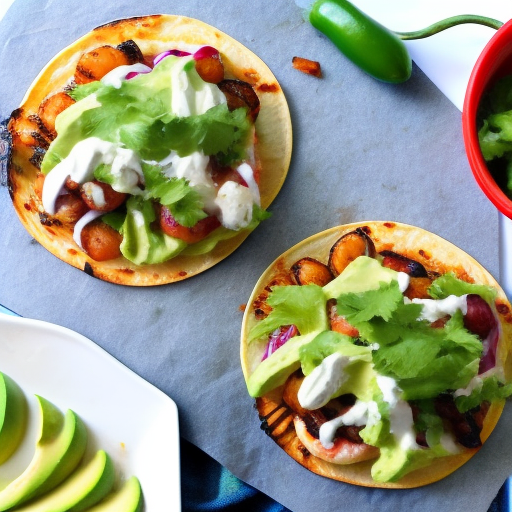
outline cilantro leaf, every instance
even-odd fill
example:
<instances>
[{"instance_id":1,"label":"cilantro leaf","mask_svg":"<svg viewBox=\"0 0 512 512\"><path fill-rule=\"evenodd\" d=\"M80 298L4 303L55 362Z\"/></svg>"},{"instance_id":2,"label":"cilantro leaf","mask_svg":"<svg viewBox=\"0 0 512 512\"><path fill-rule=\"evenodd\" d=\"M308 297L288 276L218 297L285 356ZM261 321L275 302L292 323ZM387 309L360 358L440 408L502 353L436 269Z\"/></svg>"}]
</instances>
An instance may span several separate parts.
<instances>
[{"instance_id":1,"label":"cilantro leaf","mask_svg":"<svg viewBox=\"0 0 512 512\"><path fill-rule=\"evenodd\" d=\"M84 98L95 92L102 87L102 83L99 81L94 81L87 84L77 85L72 90L66 91L68 95L76 101L79 101Z\"/></svg>"},{"instance_id":2,"label":"cilantro leaf","mask_svg":"<svg viewBox=\"0 0 512 512\"><path fill-rule=\"evenodd\" d=\"M379 317L386 321L390 319L394 311L396 310L399 303L403 302L403 296L399 289L397 281L394 280L388 283L379 283L379 288L360 293L347 293L340 296L337 301L337 309L338 313L346 318L348 322L354 325L368 321L375 317Z\"/></svg>"},{"instance_id":3,"label":"cilantro leaf","mask_svg":"<svg viewBox=\"0 0 512 512\"><path fill-rule=\"evenodd\" d=\"M146 197L154 199L164 206L168 207L176 221L180 224L186 227L192 227L200 220L208 215L203 211L204 204L198 191L190 186L185 178L168 178L162 171L162 167L158 165L154 165L143 162L142 167L144 175L146 187L145 191Z\"/></svg>"}]
</instances>

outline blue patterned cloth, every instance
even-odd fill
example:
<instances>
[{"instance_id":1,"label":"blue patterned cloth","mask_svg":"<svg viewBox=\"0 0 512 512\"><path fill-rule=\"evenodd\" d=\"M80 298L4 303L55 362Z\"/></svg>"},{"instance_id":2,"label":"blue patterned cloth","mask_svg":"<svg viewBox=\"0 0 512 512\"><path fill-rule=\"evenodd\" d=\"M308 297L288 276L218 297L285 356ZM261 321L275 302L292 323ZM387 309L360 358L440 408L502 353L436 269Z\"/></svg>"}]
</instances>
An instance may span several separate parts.
<instances>
[{"instance_id":1,"label":"blue patterned cloth","mask_svg":"<svg viewBox=\"0 0 512 512\"><path fill-rule=\"evenodd\" d=\"M239 479L200 449L182 438L180 442L181 460L181 476L182 512L290 512L288 509ZM507 480L492 503L488 512L512 512L509 503L509 492L510 480ZM17 316L14 312L0 305L0 313Z\"/></svg>"},{"instance_id":2,"label":"blue patterned cloth","mask_svg":"<svg viewBox=\"0 0 512 512\"><path fill-rule=\"evenodd\" d=\"M226 469L202 451L187 441L181 440L182 455L181 459L182 485L182 512L202 512L206 511L227 512L289 512L289 510L272 499L236 478ZM491 504L488 512L511 512L509 504L509 480L507 480Z\"/></svg>"},{"instance_id":3,"label":"blue patterned cloth","mask_svg":"<svg viewBox=\"0 0 512 512\"><path fill-rule=\"evenodd\" d=\"M206 511L231 512L288 512L288 509L273 500L240 480L201 450L182 438L181 443L181 474L182 512L202 512Z\"/></svg>"}]
</instances>

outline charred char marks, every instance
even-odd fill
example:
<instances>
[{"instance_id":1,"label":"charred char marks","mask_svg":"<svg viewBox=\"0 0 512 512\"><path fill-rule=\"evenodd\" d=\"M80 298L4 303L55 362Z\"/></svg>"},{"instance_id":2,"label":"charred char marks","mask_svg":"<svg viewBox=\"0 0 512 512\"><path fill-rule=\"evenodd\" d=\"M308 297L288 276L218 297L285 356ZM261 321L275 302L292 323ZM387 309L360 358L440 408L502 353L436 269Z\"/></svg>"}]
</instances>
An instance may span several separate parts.
<instances>
[{"instance_id":1,"label":"charred char marks","mask_svg":"<svg viewBox=\"0 0 512 512\"><path fill-rule=\"evenodd\" d=\"M452 430L458 442L463 446L467 448L477 448L482 445L480 434L482 427L480 406L464 413L459 412L452 397L452 395L444 394L437 397L435 401L435 409L441 418L450 424Z\"/></svg>"},{"instance_id":2,"label":"charred char marks","mask_svg":"<svg viewBox=\"0 0 512 512\"><path fill-rule=\"evenodd\" d=\"M275 440L289 432L293 427L293 421L291 421L292 411L284 402L283 401L264 416L260 416L261 423L260 427L268 436ZM278 432L277 432L279 428L286 420L287 422L284 429ZM274 417L277 413L278 417Z\"/></svg>"},{"instance_id":3,"label":"charred char marks","mask_svg":"<svg viewBox=\"0 0 512 512\"><path fill-rule=\"evenodd\" d=\"M57 219L54 219L49 215L45 212L40 212L39 214L40 222L41 224L49 227L54 225L59 226L63 224Z\"/></svg>"},{"instance_id":4,"label":"charred char marks","mask_svg":"<svg viewBox=\"0 0 512 512\"><path fill-rule=\"evenodd\" d=\"M95 277L93 268L90 264L89 262L85 262L84 268L84 272L92 277Z\"/></svg>"},{"instance_id":5,"label":"charred char marks","mask_svg":"<svg viewBox=\"0 0 512 512\"><path fill-rule=\"evenodd\" d=\"M40 170L42 161L46 153L45 149L41 147L35 147L33 151L33 153L29 160L38 170L39 168Z\"/></svg>"},{"instance_id":6,"label":"charred char marks","mask_svg":"<svg viewBox=\"0 0 512 512\"><path fill-rule=\"evenodd\" d=\"M119 44L116 48L121 51L128 57L130 64L141 63L144 61L143 55L138 45L132 40L128 40Z\"/></svg>"},{"instance_id":7,"label":"charred char marks","mask_svg":"<svg viewBox=\"0 0 512 512\"><path fill-rule=\"evenodd\" d=\"M149 18L146 16L142 16L138 17L134 17L125 19L121 19L110 22L99 26L93 30L97 30L105 28L113 28L120 24L123 24L127 22L134 22L138 20L143 20ZM150 17L155 19L161 16L159 15L154 15Z\"/></svg>"},{"instance_id":8,"label":"charred char marks","mask_svg":"<svg viewBox=\"0 0 512 512\"><path fill-rule=\"evenodd\" d=\"M300 442L297 444L297 448L298 450L302 455L305 458L309 457L311 454L307 448Z\"/></svg>"},{"instance_id":9,"label":"charred char marks","mask_svg":"<svg viewBox=\"0 0 512 512\"><path fill-rule=\"evenodd\" d=\"M412 277L428 277L428 273L422 264L414 260L400 254L398 254L392 251L385 250L379 253L384 257L383 266L390 268L396 271L408 273Z\"/></svg>"}]
</instances>

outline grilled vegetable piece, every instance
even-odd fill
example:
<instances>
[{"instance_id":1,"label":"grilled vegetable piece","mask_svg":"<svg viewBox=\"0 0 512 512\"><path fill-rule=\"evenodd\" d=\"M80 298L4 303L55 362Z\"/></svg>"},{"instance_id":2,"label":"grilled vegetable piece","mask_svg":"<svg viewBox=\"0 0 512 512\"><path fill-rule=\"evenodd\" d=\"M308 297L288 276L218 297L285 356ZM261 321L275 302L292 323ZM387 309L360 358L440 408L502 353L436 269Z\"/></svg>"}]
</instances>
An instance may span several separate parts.
<instances>
[{"instance_id":1,"label":"grilled vegetable piece","mask_svg":"<svg viewBox=\"0 0 512 512\"><path fill-rule=\"evenodd\" d=\"M71 224L75 223L89 210L87 206L79 196L72 194L64 194L59 196L56 201L56 211L54 218L63 224Z\"/></svg>"},{"instance_id":2,"label":"grilled vegetable piece","mask_svg":"<svg viewBox=\"0 0 512 512\"><path fill-rule=\"evenodd\" d=\"M469 331L478 335L483 340L487 338L493 328L497 327L497 321L490 306L488 304L483 298L475 294L469 294L467 297L467 312L464 316L464 325Z\"/></svg>"},{"instance_id":3,"label":"grilled vegetable piece","mask_svg":"<svg viewBox=\"0 0 512 512\"><path fill-rule=\"evenodd\" d=\"M459 443L466 448L476 448L482 445L480 434L482 427L483 419L488 408L488 403L483 404L474 410L463 413L459 412L450 394L441 394L435 400L435 409L441 418L450 424L453 433Z\"/></svg>"},{"instance_id":4,"label":"grilled vegetable piece","mask_svg":"<svg viewBox=\"0 0 512 512\"><path fill-rule=\"evenodd\" d=\"M209 46L207 46L200 49L194 54L195 62L195 68L199 75L204 81L217 84L224 79L224 68L220 54L217 50Z\"/></svg>"},{"instance_id":5,"label":"grilled vegetable piece","mask_svg":"<svg viewBox=\"0 0 512 512\"><path fill-rule=\"evenodd\" d=\"M119 49L108 45L104 45L82 55L77 64L74 76L76 84L84 84L99 80L109 72L115 68L122 65L128 65L131 63L130 58L126 53Z\"/></svg>"},{"instance_id":6,"label":"grilled vegetable piece","mask_svg":"<svg viewBox=\"0 0 512 512\"><path fill-rule=\"evenodd\" d=\"M50 142L47 136L41 131L39 118L34 115L27 116L23 109L19 108L12 112L8 127L8 128L13 138L13 143L15 143L16 139L24 145L37 148L38 147L45 149L47 149Z\"/></svg>"},{"instance_id":7,"label":"grilled vegetable piece","mask_svg":"<svg viewBox=\"0 0 512 512\"><path fill-rule=\"evenodd\" d=\"M306 257L297 261L291 268L293 274L298 285L315 284L319 286L324 286L334 278L328 266L313 258Z\"/></svg>"},{"instance_id":8,"label":"grilled vegetable piece","mask_svg":"<svg viewBox=\"0 0 512 512\"><path fill-rule=\"evenodd\" d=\"M296 56L292 58L292 64L294 68L302 72L319 78L322 76L321 67L319 62Z\"/></svg>"},{"instance_id":9,"label":"grilled vegetable piece","mask_svg":"<svg viewBox=\"0 0 512 512\"><path fill-rule=\"evenodd\" d=\"M339 315L337 311L337 303L335 299L330 299L327 304L327 311L329 319L330 325L331 330L351 337L355 338L359 337L359 331L354 327L346 320L344 316Z\"/></svg>"},{"instance_id":10,"label":"grilled vegetable piece","mask_svg":"<svg viewBox=\"0 0 512 512\"><path fill-rule=\"evenodd\" d=\"M128 40L121 43L117 46L117 49L123 52L127 57L129 61L129 64L142 63L144 62L144 57L138 45L132 40Z\"/></svg>"},{"instance_id":11,"label":"grilled vegetable piece","mask_svg":"<svg viewBox=\"0 0 512 512\"><path fill-rule=\"evenodd\" d=\"M182 240L189 244L196 243L204 239L207 235L220 226L220 222L217 217L213 216L206 217L200 220L192 227L186 227L180 224L176 221L167 207L163 206L160 210L160 226L163 232L172 237L181 239Z\"/></svg>"},{"instance_id":12,"label":"grilled vegetable piece","mask_svg":"<svg viewBox=\"0 0 512 512\"><path fill-rule=\"evenodd\" d=\"M428 293L428 289L432 283L432 279L429 277L410 277L409 285L404 293L405 296L410 299L417 298L423 299L424 298L430 298L430 295Z\"/></svg>"},{"instance_id":13,"label":"grilled vegetable piece","mask_svg":"<svg viewBox=\"0 0 512 512\"><path fill-rule=\"evenodd\" d=\"M227 79L222 81L217 85L226 96L229 110L234 110L243 107L248 107L248 113L254 122L258 115L260 108L260 102L256 93L250 84L241 80Z\"/></svg>"},{"instance_id":14,"label":"grilled vegetable piece","mask_svg":"<svg viewBox=\"0 0 512 512\"><path fill-rule=\"evenodd\" d=\"M127 194L115 191L109 184L94 180L94 181L84 183L80 188L81 195L82 199L90 209L105 212L113 211L124 203L127 197Z\"/></svg>"},{"instance_id":15,"label":"grilled vegetable piece","mask_svg":"<svg viewBox=\"0 0 512 512\"><path fill-rule=\"evenodd\" d=\"M98 222L92 222L83 227L81 234L81 239L82 247L90 257L96 261L104 261L116 258L121 256L120 245L122 241L122 235L110 226L100 221Z\"/></svg>"},{"instance_id":16,"label":"grilled vegetable piece","mask_svg":"<svg viewBox=\"0 0 512 512\"><path fill-rule=\"evenodd\" d=\"M38 111L38 115L43 127L52 139L56 137L55 122L57 115L76 102L66 93L62 91L47 97L40 105Z\"/></svg>"},{"instance_id":17,"label":"grilled vegetable piece","mask_svg":"<svg viewBox=\"0 0 512 512\"><path fill-rule=\"evenodd\" d=\"M331 247L329 255L328 264L329 268L334 276L338 276L346 267L348 264L358 257L364 255L375 258L376 252L374 244L370 237L360 228L357 229L344 235Z\"/></svg>"},{"instance_id":18,"label":"grilled vegetable piece","mask_svg":"<svg viewBox=\"0 0 512 512\"><path fill-rule=\"evenodd\" d=\"M414 260L400 254L387 250L385 250L379 253L383 258L382 263L384 267L390 268L398 272L402 272L406 273L412 277L428 277L428 273L422 264Z\"/></svg>"}]
</instances>

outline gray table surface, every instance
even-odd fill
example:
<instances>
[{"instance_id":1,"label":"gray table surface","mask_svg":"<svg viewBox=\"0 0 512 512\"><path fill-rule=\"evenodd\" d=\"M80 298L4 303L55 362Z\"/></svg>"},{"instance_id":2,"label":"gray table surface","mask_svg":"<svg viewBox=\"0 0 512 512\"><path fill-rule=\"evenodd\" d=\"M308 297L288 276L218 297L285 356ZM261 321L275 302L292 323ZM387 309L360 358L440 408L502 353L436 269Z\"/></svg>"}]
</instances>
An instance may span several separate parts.
<instances>
[{"instance_id":1,"label":"gray table surface","mask_svg":"<svg viewBox=\"0 0 512 512\"><path fill-rule=\"evenodd\" d=\"M129 288L98 281L56 259L28 235L16 217L5 186L0 188L0 303L24 316L64 325L90 338L137 373L173 398L179 407L181 434L218 460L233 473L295 511L332 511L342 505L346 511L394 510L485 511L512 468L512 444L506 425L510 419L510 408L483 450L459 471L443 481L419 490L395 491L364 489L323 479L302 468L281 451L260 430L256 414L247 395L239 361L240 306L245 304L260 273L282 252L309 235L339 224L368 220L395 220L429 229L462 247L498 277L498 214L478 188L471 175L463 147L460 113L415 66L411 80L399 86L376 82L346 61L332 45L304 21L293 2L190 1L128 0L119 5L98 0L73 3L72 15L68 1L17 0L0 23L0 118L6 118L19 103L35 75L54 54L89 29L116 18L161 12L189 15L213 25L244 43L267 63L281 83L289 104L294 131L294 151L287 181L270 209L273 217L260 226L234 254L209 271L181 283L153 288ZM291 58L296 55L321 61L324 76L319 80L292 69Z\"/></svg>"}]
</instances>

